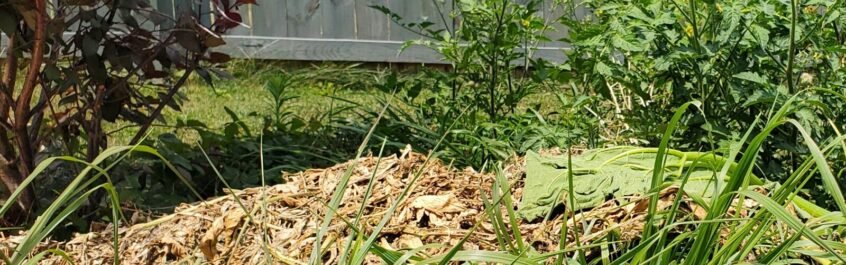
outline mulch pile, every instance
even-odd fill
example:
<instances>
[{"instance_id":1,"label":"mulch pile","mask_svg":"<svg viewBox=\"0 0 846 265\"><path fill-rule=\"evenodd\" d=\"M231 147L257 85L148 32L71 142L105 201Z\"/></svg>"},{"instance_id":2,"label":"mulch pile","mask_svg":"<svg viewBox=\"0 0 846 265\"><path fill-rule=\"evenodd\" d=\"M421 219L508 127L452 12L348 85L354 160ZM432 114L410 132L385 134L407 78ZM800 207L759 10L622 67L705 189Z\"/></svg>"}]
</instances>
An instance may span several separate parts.
<instances>
[{"instance_id":1,"label":"mulch pile","mask_svg":"<svg viewBox=\"0 0 846 265\"><path fill-rule=\"evenodd\" d=\"M354 221L373 175L372 195L366 204L360 226L368 231L377 225L387 210L397 199L417 172L422 169L420 177L383 230L376 244L389 249L410 249L433 243L454 246L477 222L483 222L463 245L464 249L499 250L494 229L484 212L482 193L490 199L495 176L468 170L459 171L435 160L425 163L426 155L407 151L400 154L383 158L365 157L324 169L315 169L283 175L286 184L235 191L230 195L178 207L174 213L149 222L119 228L121 264L159 264L177 262L196 264L259 264L271 259L273 263L302 264L307 261L314 245L316 231L321 224L334 190L349 167L354 166L343 200L322 242L323 264L336 264L351 230L345 221ZM647 204L644 198L627 198L628 203L621 205L615 199L578 215L579 224L590 224L588 234L579 238L584 243L603 238L607 233L615 232L624 240L635 239L641 232ZM101 232L80 234L68 242L45 242L41 249L58 248L66 252L79 264L112 264L114 256L112 228L106 228ZM574 221L559 215L550 220L536 223L520 223L523 239L540 253L557 250L562 223L566 223L573 232ZM519 160L504 169L504 173L511 182L513 201L518 207L522 192L523 163ZM23 235L0 237L0 250L8 256ZM677 190L670 188L662 192L661 208L668 207ZM68 264L59 256L50 256L40 264ZM448 247L429 250L428 255L448 251ZM382 263L377 257L370 255L367 263ZM574 247L575 241L570 233L569 245Z\"/></svg>"}]
</instances>

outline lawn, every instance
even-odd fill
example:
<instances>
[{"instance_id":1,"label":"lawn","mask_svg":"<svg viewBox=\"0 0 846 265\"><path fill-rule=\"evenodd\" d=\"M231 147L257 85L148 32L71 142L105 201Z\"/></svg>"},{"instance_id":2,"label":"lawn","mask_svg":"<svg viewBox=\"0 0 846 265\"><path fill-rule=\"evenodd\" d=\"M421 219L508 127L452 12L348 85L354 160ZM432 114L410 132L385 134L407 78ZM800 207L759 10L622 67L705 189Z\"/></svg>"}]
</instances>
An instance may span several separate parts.
<instances>
[{"instance_id":1,"label":"lawn","mask_svg":"<svg viewBox=\"0 0 846 265\"><path fill-rule=\"evenodd\" d=\"M190 120L199 121L211 130L220 130L233 121L233 114L243 121L253 131L259 131L263 125L263 117L272 116L274 106L272 97L266 87L269 80L275 76L292 76L301 80L285 90L285 95L293 98L283 106L294 117L316 117L333 109L351 105L344 100L375 108L389 95L380 90L376 86L378 82L382 82L388 73L383 69L375 69L371 66L363 67L352 64L322 63L279 63L243 60L231 63L228 70L237 76L231 80L216 80L210 84L195 76L189 80L180 93L184 99L179 110L167 107L163 113L163 121L155 122L148 137L153 138L164 133L174 133L186 142L194 142L199 139L193 130L180 130L172 126L179 120L186 122ZM529 95L520 103L519 108L537 108L539 113L557 112L562 105L555 99L557 90L570 89L564 86L555 88L547 88ZM110 133L109 144L113 146L127 144L137 130L137 126L129 126L128 122L119 122L106 125ZM422 91L420 96L412 103L420 104L432 91ZM421 77L413 70L404 72L404 78L416 78ZM341 112L346 117L355 117L354 112ZM403 102L395 99L394 105L402 106ZM316 72L321 73L320 78L315 78Z\"/></svg>"},{"instance_id":2,"label":"lawn","mask_svg":"<svg viewBox=\"0 0 846 265\"><path fill-rule=\"evenodd\" d=\"M269 78L279 75L309 75L302 70L289 73L289 66L267 63L255 66L256 63L246 61L233 63L230 71L240 75L233 80L217 80L211 85L196 76L190 79L180 93L184 99L179 110L167 107L163 113L164 122L156 122L148 137L154 138L164 132L175 133L187 142L197 141L197 137L191 130L179 130L171 126L178 120L185 121L194 120L202 123L212 130L222 130L226 124L233 122L233 114L245 122L250 129L257 131L262 128L262 117L267 117L273 114L272 96L265 87ZM284 108L296 116L309 117L316 116L344 103L332 98L335 97L363 103L372 101L378 91L372 87L341 87L333 83L325 82L300 82L286 89L286 95L295 98L285 104ZM125 128L126 122L118 122L108 126L114 134L110 139L110 145L119 145L128 143L138 127ZM320 70L330 72L334 70L342 71L346 68L329 64ZM247 67L251 70L238 70L239 66Z\"/></svg>"}]
</instances>

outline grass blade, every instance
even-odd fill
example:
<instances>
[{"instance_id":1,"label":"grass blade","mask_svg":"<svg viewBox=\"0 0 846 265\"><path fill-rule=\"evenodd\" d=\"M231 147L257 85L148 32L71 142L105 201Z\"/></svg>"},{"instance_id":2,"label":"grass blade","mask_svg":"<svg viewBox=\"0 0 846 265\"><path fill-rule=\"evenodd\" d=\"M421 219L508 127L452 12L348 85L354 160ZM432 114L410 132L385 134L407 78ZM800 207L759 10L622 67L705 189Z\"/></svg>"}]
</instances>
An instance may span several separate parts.
<instances>
[{"instance_id":1,"label":"grass blade","mask_svg":"<svg viewBox=\"0 0 846 265\"><path fill-rule=\"evenodd\" d=\"M745 196L757 201L766 211L770 213L783 223L787 224L790 228L803 235L819 246L833 255L839 260L844 263L846 263L846 259L842 257L820 238L809 229L798 219L785 211L783 206L778 204L773 200L757 192L750 190L745 190L738 192Z\"/></svg>"},{"instance_id":2,"label":"grass blade","mask_svg":"<svg viewBox=\"0 0 846 265\"><path fill-rule=\"evenodd\" d=\"M321 225L315 236L315 240L309 262L309 264L315 265L320 264L321 248L322 244L321 243L323 237L327 232L330 224L340 203L343 198L344 192L349 181L353 170L358 164L358 162L379 122L390 105L386 103L383 108L375 119L369 131L364 138L357 151L354 161L347 169L339 182L336 186L331 200L329 204L330 210L326 212Z\"/></svg>"},{"instance_id":3,"label":"grass blade","mask_svg":"<svg viewBox=\"0 0 846 265\"><path fill-rule=\"evenodd\" d=\"M658 148L656 158L653 169L653 174L650 186L650 191L652 194L649 201L646 223L644 227L643 238L649 238L653 233L655 218L657 214L657 206L659 194L656 189L663 184L664 173L663 170L666 158L666 154L671 136L672 136L679 124L681 118L689 106L694 105L698 106L701 104L697 101L693 101L684 104L678 108L668 124Z\"/></svg>"}]
</instances>

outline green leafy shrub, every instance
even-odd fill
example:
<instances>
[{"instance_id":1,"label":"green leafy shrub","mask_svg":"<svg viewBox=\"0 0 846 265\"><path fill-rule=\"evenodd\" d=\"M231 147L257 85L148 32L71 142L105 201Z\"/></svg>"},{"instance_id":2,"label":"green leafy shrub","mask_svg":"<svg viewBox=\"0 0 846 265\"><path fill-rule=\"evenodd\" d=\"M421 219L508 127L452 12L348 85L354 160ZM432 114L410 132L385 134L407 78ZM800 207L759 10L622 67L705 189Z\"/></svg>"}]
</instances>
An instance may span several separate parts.
<instances>
[{"instance_id":1,"label":"green leafy shrub","mask_svg":"<svg viewBox=\"0 0 846 265\"><path fill-rule=\"evenodd\" d=\"M584 80L585 93L601 95L615 106L617 112L632 129L632 136L650 144L655 144L674 108L687 101L696 100L702 102L701 115L694 113L687 115L685 125L677 137L685 140L680 147L691 149L712 149L718 143L738 138L741 131L759 126L759 119L772 115L773 108L780 106L791 96L799 93L800 98L791 108L791 113L808 128L813 128L814 139L823 140L835 135L835 130L842 130L846 111L835 99L845 92L842 48L844 36L841 28L845 20L842 3L838 1L752 1L746 0L692 1L648 1L588 0L580 3L593 12L587 17L563 16L560 20L570 28L568 41L574 46L569 53L572 80ZM768 176L784 176L798 165L797 154L807 154L808 150L799 139L796 129L778 129L762 147L759 169L769 172Z\"/></svg>"},{"instance_id":2,"label":"green leafy shrub","mask_svg":"<svg viewBox=\"0 0 846 265\"><path fill-rule=\"evenodd\" d=\"M545 34L550 28L539 12L542 1L528 1L522 2L497 0L456 1L453 11L440 17L439 25L430 21L410 21L381 6L374 7L390 16L397 24L422 36L421 40L408 41L405 46L422 45L437 52L453 67L448 71L424 70L427 78L404 81L388 78L381 88L387 94L396 93L395 107L390 107L382 124L376 128L376 133L395 143L410 143L420 150L429 150L443 136L445 140L442 158L455 161L457 165L480 168L487 162L505 160L528 150L586 143L577 137L584 135L578 130L593 130L597 121L584 114L583 105L589 103L589 97L580 95L559 96L559 101L552 99L542 103L555 110L541 113L542 105L526 106L526 98L534 94L565 95L559 80L549 76L562 71L553 64L533 57L534 47L548 40ZM447 10L442 3L432 1L443 10ZM567 103L568 98L577 98L574 104ZM370 109L370 116L376 115L378 111ZM454 25L451 20L462 21Z\"/></svg>"}]
</instances>

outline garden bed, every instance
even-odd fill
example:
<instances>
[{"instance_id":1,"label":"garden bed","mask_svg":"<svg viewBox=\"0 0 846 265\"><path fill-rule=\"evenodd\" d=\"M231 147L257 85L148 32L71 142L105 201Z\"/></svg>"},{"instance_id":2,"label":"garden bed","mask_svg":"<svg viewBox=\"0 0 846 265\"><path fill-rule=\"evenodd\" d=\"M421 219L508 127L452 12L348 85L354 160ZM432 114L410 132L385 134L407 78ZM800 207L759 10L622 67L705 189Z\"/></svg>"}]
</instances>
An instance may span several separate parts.
<instances>
[{"instance_id":1,"label":"garden bed","mask_svg":"<svg viewBox=\"0 0 846 265\"><path fill-rule=\"evenodd\" d=\"M315 169L284 175L285 184L230 192L230 195L178 207L174 213L151 221L119 229L119 254L122 264L160 264L174 262L225 264L260 264L269 260L273 263L305 264L311 254L316 236L336 187L348 168L352 167L352 173L342 201L321 243L323 263L336 264L344 249L354 221L364 230L365 239L419 170L423 169L405 201L401 202L374 243L386 249L416 249L429 244L442 244L424 249L425 255L441 254L461 243L462 238L475 229L462 245L463 249L500 250L496 229L486 214L482 198L492 198L491 189L495 182L495 175L479 173L469 169L460 171L434 160L427 164L425 155L406 151L400 154L381 158L369 156L324 169ZM640 236L648 202L642 196L609 200L577 215L578 222L561 214L552 214L548 219L530 223L517 220L524 243L539 253L549 253L559 250L562 222L568 225L567 249L575 247L574 224L588 224L588 232L580 233L579 242L586 245L611 233L621 240L633 240ZM77 264L112 264L114 255L112 228L95 233L81 234L66 242L46 242L40 249L58 248L65 252ZM519 204L523 192L524 164L521 158L504 168L503 173L510 183L513 202ZM669 207L678 189L671 187L662 191L658 208ZM0 248L8 257L21 235L0 239ZM60 264L67 263L61 255L52 255L40 263L45 264ZM696 216L704 214L701 210L684 202L682 209ZM382 263L377 255L369 255L365 263ZM372 177L372 195L363 203ZM364 209L360 218L355 217L363 205Z\"/></svg>"}]
</instances>

